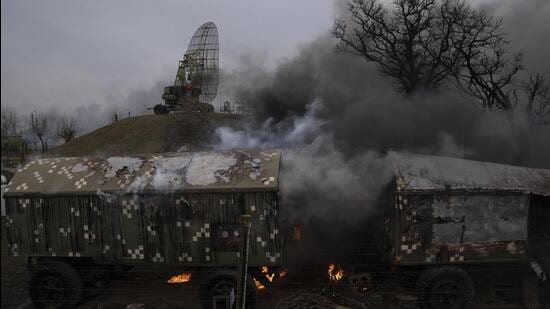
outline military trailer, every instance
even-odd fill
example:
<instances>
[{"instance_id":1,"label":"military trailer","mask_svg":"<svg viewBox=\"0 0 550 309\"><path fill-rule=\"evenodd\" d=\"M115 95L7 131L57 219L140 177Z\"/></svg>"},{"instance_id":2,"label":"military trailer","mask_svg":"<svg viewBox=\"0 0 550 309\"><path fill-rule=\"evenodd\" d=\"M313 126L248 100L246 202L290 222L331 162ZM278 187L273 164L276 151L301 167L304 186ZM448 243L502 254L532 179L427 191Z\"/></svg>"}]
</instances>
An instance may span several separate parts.
<instances>
[{"instance_id":1,"label":"military trailer","mask_svg":"<svg viewBox=\"0 0 550 309\"><path fill-rule=\"evenodd\" d=\"M278 224L278 177L281 152L277 150L237 150L229 152L206 152L103 158L46 158L33 161L22 167L15 175L5 191L8 249L11 255L28 257L29 265L33 271L30 288L31 299L37 306L71 307L78 301L83 286L110 270L123 270L127 267L144 264L178 265L188 270L211 270L203 279L201 290L202 304L211 309L215 299L225 303L228 295L235 287L241 237L241 214L251 215L249 270L253 275L264 265L276 270L283 262L282 245ZM253 286L247 289L248 300L253 300L255 291Z\"/></svg>"},{"instance_id":2,"label":"military trailer","mask_svg":"<svg viewBox=\"0 0 550 309\"><path fill-rule=\"evenodd\" d=\"M474 289L470 273L478 271L486 273L489 266L499 265L505 268L516 268L521 265L531 268L542 281L550 272L550 170L536 169L443 157L439 157L391 152L389 155L393 164L395 177L390 186L385 217L387 261L403 273L415 274L416 290L421 308L467 308L473 299Z\"/></svg>"}]
</instances>

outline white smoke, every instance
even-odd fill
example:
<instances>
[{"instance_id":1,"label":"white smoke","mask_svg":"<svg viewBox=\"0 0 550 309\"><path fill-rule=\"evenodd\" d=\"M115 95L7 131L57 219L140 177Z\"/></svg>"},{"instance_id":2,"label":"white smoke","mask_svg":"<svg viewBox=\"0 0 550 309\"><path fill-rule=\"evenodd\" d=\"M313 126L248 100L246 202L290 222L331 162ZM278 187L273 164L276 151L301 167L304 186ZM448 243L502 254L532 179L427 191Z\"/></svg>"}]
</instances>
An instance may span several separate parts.
<instances>
[{"instance_id":1,"label":"white smoke","mask_svg":"<svg viewBox=\"0 0 550 309\"><path fill-rule=\"evenodd\" d=\"M255 129L248 127L240 130L228 127L220 127L216 129L216 133L219 138L219 143L213 147L218 150L256 148L290 148L303 146L321 133L321 127L323 123L316 115L322 107L321 103L317 99L307 106L307 111L302 117L294 116L290 117L285 121L274 125L272 118L265 121L259 128Z\"/></svg>"},{"instance_id":2,"label":"white smoke","mask_svg":"<svg viewBox=\"0 0 550 309\"><path fill-rule=\"evenodd\" d=\"M307 111L302 117L292 116L282 123L274 124L270 119L256 129L249 127L239 130L227 127L221 127L216 130L220 142L214 148L223 150L245 148L281 148L283 152L280 175L280 185L281 201L287 211L283 212L284 217L294 222L299 221L305 222L313 217L324 217L328 215L336 221L342 220L348 223L358 223L372 212L383 185L389 182L391 176L384 156L374 151L368 151L352 156L347 156L339 150L331 133L324 133L322 129L323 123L317 116L322 107L321 101L316 100L307 106Z\"/></svg>"}]
</instances>

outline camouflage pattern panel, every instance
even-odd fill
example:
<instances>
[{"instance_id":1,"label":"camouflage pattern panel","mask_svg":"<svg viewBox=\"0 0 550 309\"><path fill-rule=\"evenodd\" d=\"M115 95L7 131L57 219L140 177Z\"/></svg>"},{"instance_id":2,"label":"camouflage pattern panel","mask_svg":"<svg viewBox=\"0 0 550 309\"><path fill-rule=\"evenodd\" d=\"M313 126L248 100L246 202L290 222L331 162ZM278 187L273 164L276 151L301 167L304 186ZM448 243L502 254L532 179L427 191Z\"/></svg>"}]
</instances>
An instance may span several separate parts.
<instances>
[{"instance_id":1,"label":"camouflage pattern panel","mask_svg":"<svg viewBox=\"0 0 550 309\"><path fill-rule=\"evenodd\" d=\"M241 236L240 216L245 212L252 215L252 226L250 252L250 264L261 265L276 264L281 262L281 250L277 226L276 193L259 193L205 193L175 194L170 198L159 196L148 196L142 198L144 205L143 210L145 259L149 262L158 263L181 263L189 265L237 266Z\"/></svg>"},{"instance_id":2,"label":"camouflage pattern panel","mask_svg":"<svg viewBox=\"0 0 550 309\"><path fill-rule=\"evenodd\" d=\"M243 151L223 153L180 153L139 157L83 158L57 158L36 160L24 166L13 178L4 193L7 203L7 235L12 255L42 255L62 257L91 257L102 263L183 263L189 265L237 265L240 240L240 216L245 213L251 214L253 219L252 261L260 265L281 263L281 252L277 226L277 197L280 150Z\"/></svg>"},{"instance_id":3,"label":"camouflage pattern panel","mask_svg":"<svg viewBox=\"0 0 550 309\"><path fill-rule=\"evenodd\" d=\"M101 216L105 209L101 200L96 197L67 197L50 198L46 197L20 198L10 198L8 203L9 207L7 225L8 242L14 256L21 254L39 256L56 256L77 257L90 256L99 260L110 259L114 256L110 253L112 241L112 228L111 216Z\"/></svg>"},{"instance_id":4,"label":"camouflage pattern panel","mask_svg":"<svg viewBox=\"0 0 550 309\"><path fill-rule=\"evenodd\" d=\"M258 193L254 194L249 194L245 196L245 209L247 213L251 215L251 221L252 225L250 235L250 247L249 266L272 266L281 265L283 261L282 237L279 230L278 216L279 212L277 200L277 195L273 193Z\"/></svg>"},{"instance_id":5,"label":"camouflage pattern panel","mask_svg":"<svg viewBox=\"0 0 550 309\"><path fill-rule=\"evenodd\" d=\"M145 257L148 262L159 263L182 263L195 264L200 262L200 257L204 259L203 255L199 257L199 253L191 244L191 236L193 232L199 229L198 218L195 213L189 202L189 198L181 194L175 194L173 195L156 195L144 196L141 198L143 207L143 244L145 247ZM206 237L206 232L200 235Z\"/></svg>"},{"instance_id":6,"label":"camouflage pattern panel","mask_svg":"<svg viewBox=\"0 0 550 309\"><path fill-rule=\"evenodd\" d=\"M27 254L31 249L32 244L29 237L32 235L32 241L37 237L33 235L34 230L33 227L21 223L27 221L28 213L28 209L33 202L33 199L27 198L6 198L5 202L6 210L6 234L8 250L8 254L15 257Z\"/></svg>"},{"instance_id":7,"label":"camouflage pattern panel","mask_svg":"<svg viewBox=\"0 0 550 309\"><path fill-rule=\"evenodd\" d=\"M231 251L225 253L220 253L216 250L224 248L218 246L214 249L214 242L218 242L223 235L214 233L214 228L220 233L220 225L237 227L240 223L240 217L243 213L243 196L250 194L248 193L214 193L210 194L189 194L189 204L193 211L193 222L191 238L191 244L193 251L198 257L201 263L206 263L210 265L237 265L237 252ZM240 244L240 236L235 242Z\"/></svg>"},{"instance_id":8,"label":"camouflage pattern panel","mask_svg":"<svg viewBox=\"0 0 550 309\"><path fill-rule=\"evenodd\" d=\"M405 265L432 263L459 263L516 261L526 258L527 236L529 200L528 195L516 194L460 194L412 195L400 194L396 198L397 219L399 223L399 231L395 256L395 263Z\"/></svg>"},{"instance_id":9,"label":"camouflage pattern panel","mask_svg":"<svg viewBox=\"0 0 550 309\"><path fill-rule=\"evenodd\" d=\"M145 257L144 254L144 247L142 241L143 238L142 231L141 204L139 199L134 195L119 195L112 198L107 198L107 204L110 210L111 218L113 222L114 243L113 244L114 254L117 259L124 260L132 260L136 262L143 261Z\"/></svg>"}]
</instances>

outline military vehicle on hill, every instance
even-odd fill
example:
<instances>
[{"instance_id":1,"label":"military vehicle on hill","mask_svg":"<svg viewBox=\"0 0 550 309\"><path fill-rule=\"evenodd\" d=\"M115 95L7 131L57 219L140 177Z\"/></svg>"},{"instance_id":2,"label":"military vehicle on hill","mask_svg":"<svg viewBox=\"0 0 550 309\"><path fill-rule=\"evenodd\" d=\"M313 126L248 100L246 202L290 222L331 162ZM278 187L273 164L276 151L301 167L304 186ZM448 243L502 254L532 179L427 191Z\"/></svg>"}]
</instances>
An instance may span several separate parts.
<instances>
[{"instance_id":1,"label":"military vehicle on hill","mask_svg":"<svg viewBox=\"0 0 550 309\"><path fill-rule=\"evenodd\" d=\"M212 22L207 22L199 27L193 35L183 58L179 63L174 84L164 88L162 98L166 103L154 106L153 110L155 114L165 114L171 112L213 112L214 108L210 103L214 100L217 94L219 75L219 52L218 33L216 25Z\"/></svg>"}]
</instances>

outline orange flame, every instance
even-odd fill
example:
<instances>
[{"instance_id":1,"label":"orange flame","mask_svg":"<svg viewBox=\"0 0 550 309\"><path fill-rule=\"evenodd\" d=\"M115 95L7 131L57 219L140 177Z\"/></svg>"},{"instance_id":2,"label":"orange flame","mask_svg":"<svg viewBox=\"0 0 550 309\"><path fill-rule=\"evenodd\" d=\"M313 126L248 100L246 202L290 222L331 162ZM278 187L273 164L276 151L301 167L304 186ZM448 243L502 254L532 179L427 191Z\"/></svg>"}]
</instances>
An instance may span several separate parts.
<instances>
[{"instance_id":1,"label":"orange flame","mask_svg":"<svg viewBox=\"0 0 550 309\"><path fill-rule=\"evenodd\" d=\"M284 268L280 270L279 275L279 279L281 279L285 277L286 277L288 270L289 269Z\"/></svg>"},{"instance_id":2,"label":"orange flame","mask_svg":"<svg viewBox=\"0 0 550 309\"><path fill-rule=\"evenodd\" d=\"M257 290L263 290L267 288L264 285L254 278L253 279L253 280Z\"/></svg>"},{"instance_id":3,"label":"orange flame","mask_svg":"<svg viewBox=\"0 0 550 309\"><path fill-rule=\"evenodd\" d=\"M269 267L267 266L262 266L261 268L261 272L269 282L273 282L277 274L270 271ZM257 290L263 290L267 288L261 283L261 282L254 278L253 279ZM284 278L287 274L288 270L286 268L282 268L279 272L279 274L278 278L280 279Z\"/></svg>"},{"instance_id":4,"label":"orange flame","mask_svg":"<svg viewBox=\"0 0 550 309\"><path fill-rule=\"evenodd\" d=\"M182 283L189 282L191 279L191 273L183 273L178 275L177 275L170 278L167 282L168 283L173 284L178 283Z\"/></svg>"},{"instance_id":5,"label":"orange flame","mask_svg":"<svg viewBox=\"0 0 550 309\"><path fill-rule=\"evenodd\" d=\"M329 280L333 282L337 282L341 280L342 279L344 275L344 271L340 267L336 268L335 264L329 264L328 268L328 272Z\"/></svg>"},{"instance_id":6,"label":"orange flame","mask_svg":"<svg viewBox=\"0 0 550 309\"><path fill-rule=\"evenodd\" d=\"M275 273L270 273L269 268L267 266L263 266L262 268L262 272L264 275L269 281L270 282L272 282L275 276Z\"/></svg>"}]
</instances>

